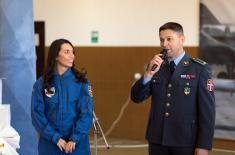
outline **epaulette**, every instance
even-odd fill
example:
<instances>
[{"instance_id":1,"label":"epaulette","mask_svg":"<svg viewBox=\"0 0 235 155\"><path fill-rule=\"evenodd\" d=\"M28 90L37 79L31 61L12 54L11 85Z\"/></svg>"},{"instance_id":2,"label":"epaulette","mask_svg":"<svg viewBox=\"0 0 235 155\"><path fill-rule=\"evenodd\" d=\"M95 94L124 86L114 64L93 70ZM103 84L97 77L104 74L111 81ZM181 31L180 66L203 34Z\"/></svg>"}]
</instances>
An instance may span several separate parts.
<instances>
[{"instance_id":1,"label":"epaulette","mask_svg":"<svg viewBox=\"0 0 235 155\"><path fill-rule=\"evenodd\" d=\"M202 65L206 65L207 63L204 61L198 58L191 58L193 61L198 63Z\"/></svg>"}]
</instances>

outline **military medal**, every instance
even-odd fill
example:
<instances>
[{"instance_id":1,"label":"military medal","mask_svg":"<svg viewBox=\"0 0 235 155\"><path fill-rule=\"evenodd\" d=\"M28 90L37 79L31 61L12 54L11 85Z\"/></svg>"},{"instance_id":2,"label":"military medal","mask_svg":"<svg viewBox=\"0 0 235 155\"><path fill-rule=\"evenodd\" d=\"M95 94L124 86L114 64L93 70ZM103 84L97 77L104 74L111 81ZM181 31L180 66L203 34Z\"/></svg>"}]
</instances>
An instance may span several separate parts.
<instances>
[{"instance_id":1,"label":"military medal","mask_svg":"<svg viewBox=\"0 0 235 155\"><path fill-rule=\"evenodd\" d=\"M193 79L197 77L193 74L189 74L191 73L187 74L183 74L179 76L183 79Z\"/></svg>"},{"instance_id":2,"label":"military medal","mask_svg":"<svg viewBox=\"0 0 235 155\"><path fill-rule=\"evenodd\" d=\"M190 94L190 88L189 87L185 87L184 90L184 94L186 95Z\"/></svg>"}]
</instances>

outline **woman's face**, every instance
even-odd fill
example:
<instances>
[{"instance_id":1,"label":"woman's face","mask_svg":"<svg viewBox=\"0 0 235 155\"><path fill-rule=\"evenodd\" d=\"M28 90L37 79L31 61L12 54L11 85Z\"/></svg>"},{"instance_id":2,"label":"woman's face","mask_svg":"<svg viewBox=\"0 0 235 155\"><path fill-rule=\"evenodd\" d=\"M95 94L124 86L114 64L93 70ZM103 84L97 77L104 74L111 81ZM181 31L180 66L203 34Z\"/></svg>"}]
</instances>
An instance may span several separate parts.
<instances>
[{"instance_id":1,"label":"woman's face","mask_svg":"<svg viewBox=\"0 0 235 155\"><path fill-rule=\"evenodd\" d=\"M72 67L74 60L75 56L74 55L73 47L69 44L67 43L65 43L61 45L61 50L60 50L56 59L57 61L57 67L69 68Z\"/></svg>"}]
</instances>

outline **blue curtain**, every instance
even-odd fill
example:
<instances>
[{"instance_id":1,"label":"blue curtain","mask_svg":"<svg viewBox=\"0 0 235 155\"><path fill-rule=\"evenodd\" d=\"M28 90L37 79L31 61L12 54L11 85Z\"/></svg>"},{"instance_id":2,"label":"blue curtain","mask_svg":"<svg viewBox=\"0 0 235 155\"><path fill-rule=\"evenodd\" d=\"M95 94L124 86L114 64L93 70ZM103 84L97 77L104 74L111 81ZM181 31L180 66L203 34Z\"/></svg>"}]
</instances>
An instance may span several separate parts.
<instances>
[{"instance_id":1,"label":"blue curtain","mask_svg":"<svg viewBox=\"0 0 235 155\"><path fill-rule=\"evenodd\" d=\"M37 135L33 127L31 122L30 109L30 103L33 83L35 82L36 76L36 60L35 51L34 34L34 30L33 9L32 0L0 0L0 77L7 78L3 82L3 104L11 104L11 125L17 130L21 137L20 144L20 149L16 151L18 151L20 155L37 155Z\"/></svg>"}]
</instances>

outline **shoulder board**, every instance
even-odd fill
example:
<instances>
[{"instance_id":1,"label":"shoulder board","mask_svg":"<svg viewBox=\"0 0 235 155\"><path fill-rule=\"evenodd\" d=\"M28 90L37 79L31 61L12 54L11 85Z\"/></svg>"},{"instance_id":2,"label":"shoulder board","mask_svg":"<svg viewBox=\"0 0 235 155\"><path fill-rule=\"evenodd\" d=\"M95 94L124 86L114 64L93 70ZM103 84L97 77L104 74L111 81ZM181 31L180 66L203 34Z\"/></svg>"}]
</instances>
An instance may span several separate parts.
<instances>
[{"instance_id":1,"label":"shoulder board","mask_svg":"<svg viewBox=\"0 0 235 155\"><path fill-rule=\"evenodd\" d=\"M204 61L198 58L192 58L193 61L198 63L202 65L206 65L207 63Z\"/></svg>"}]
</instances>

